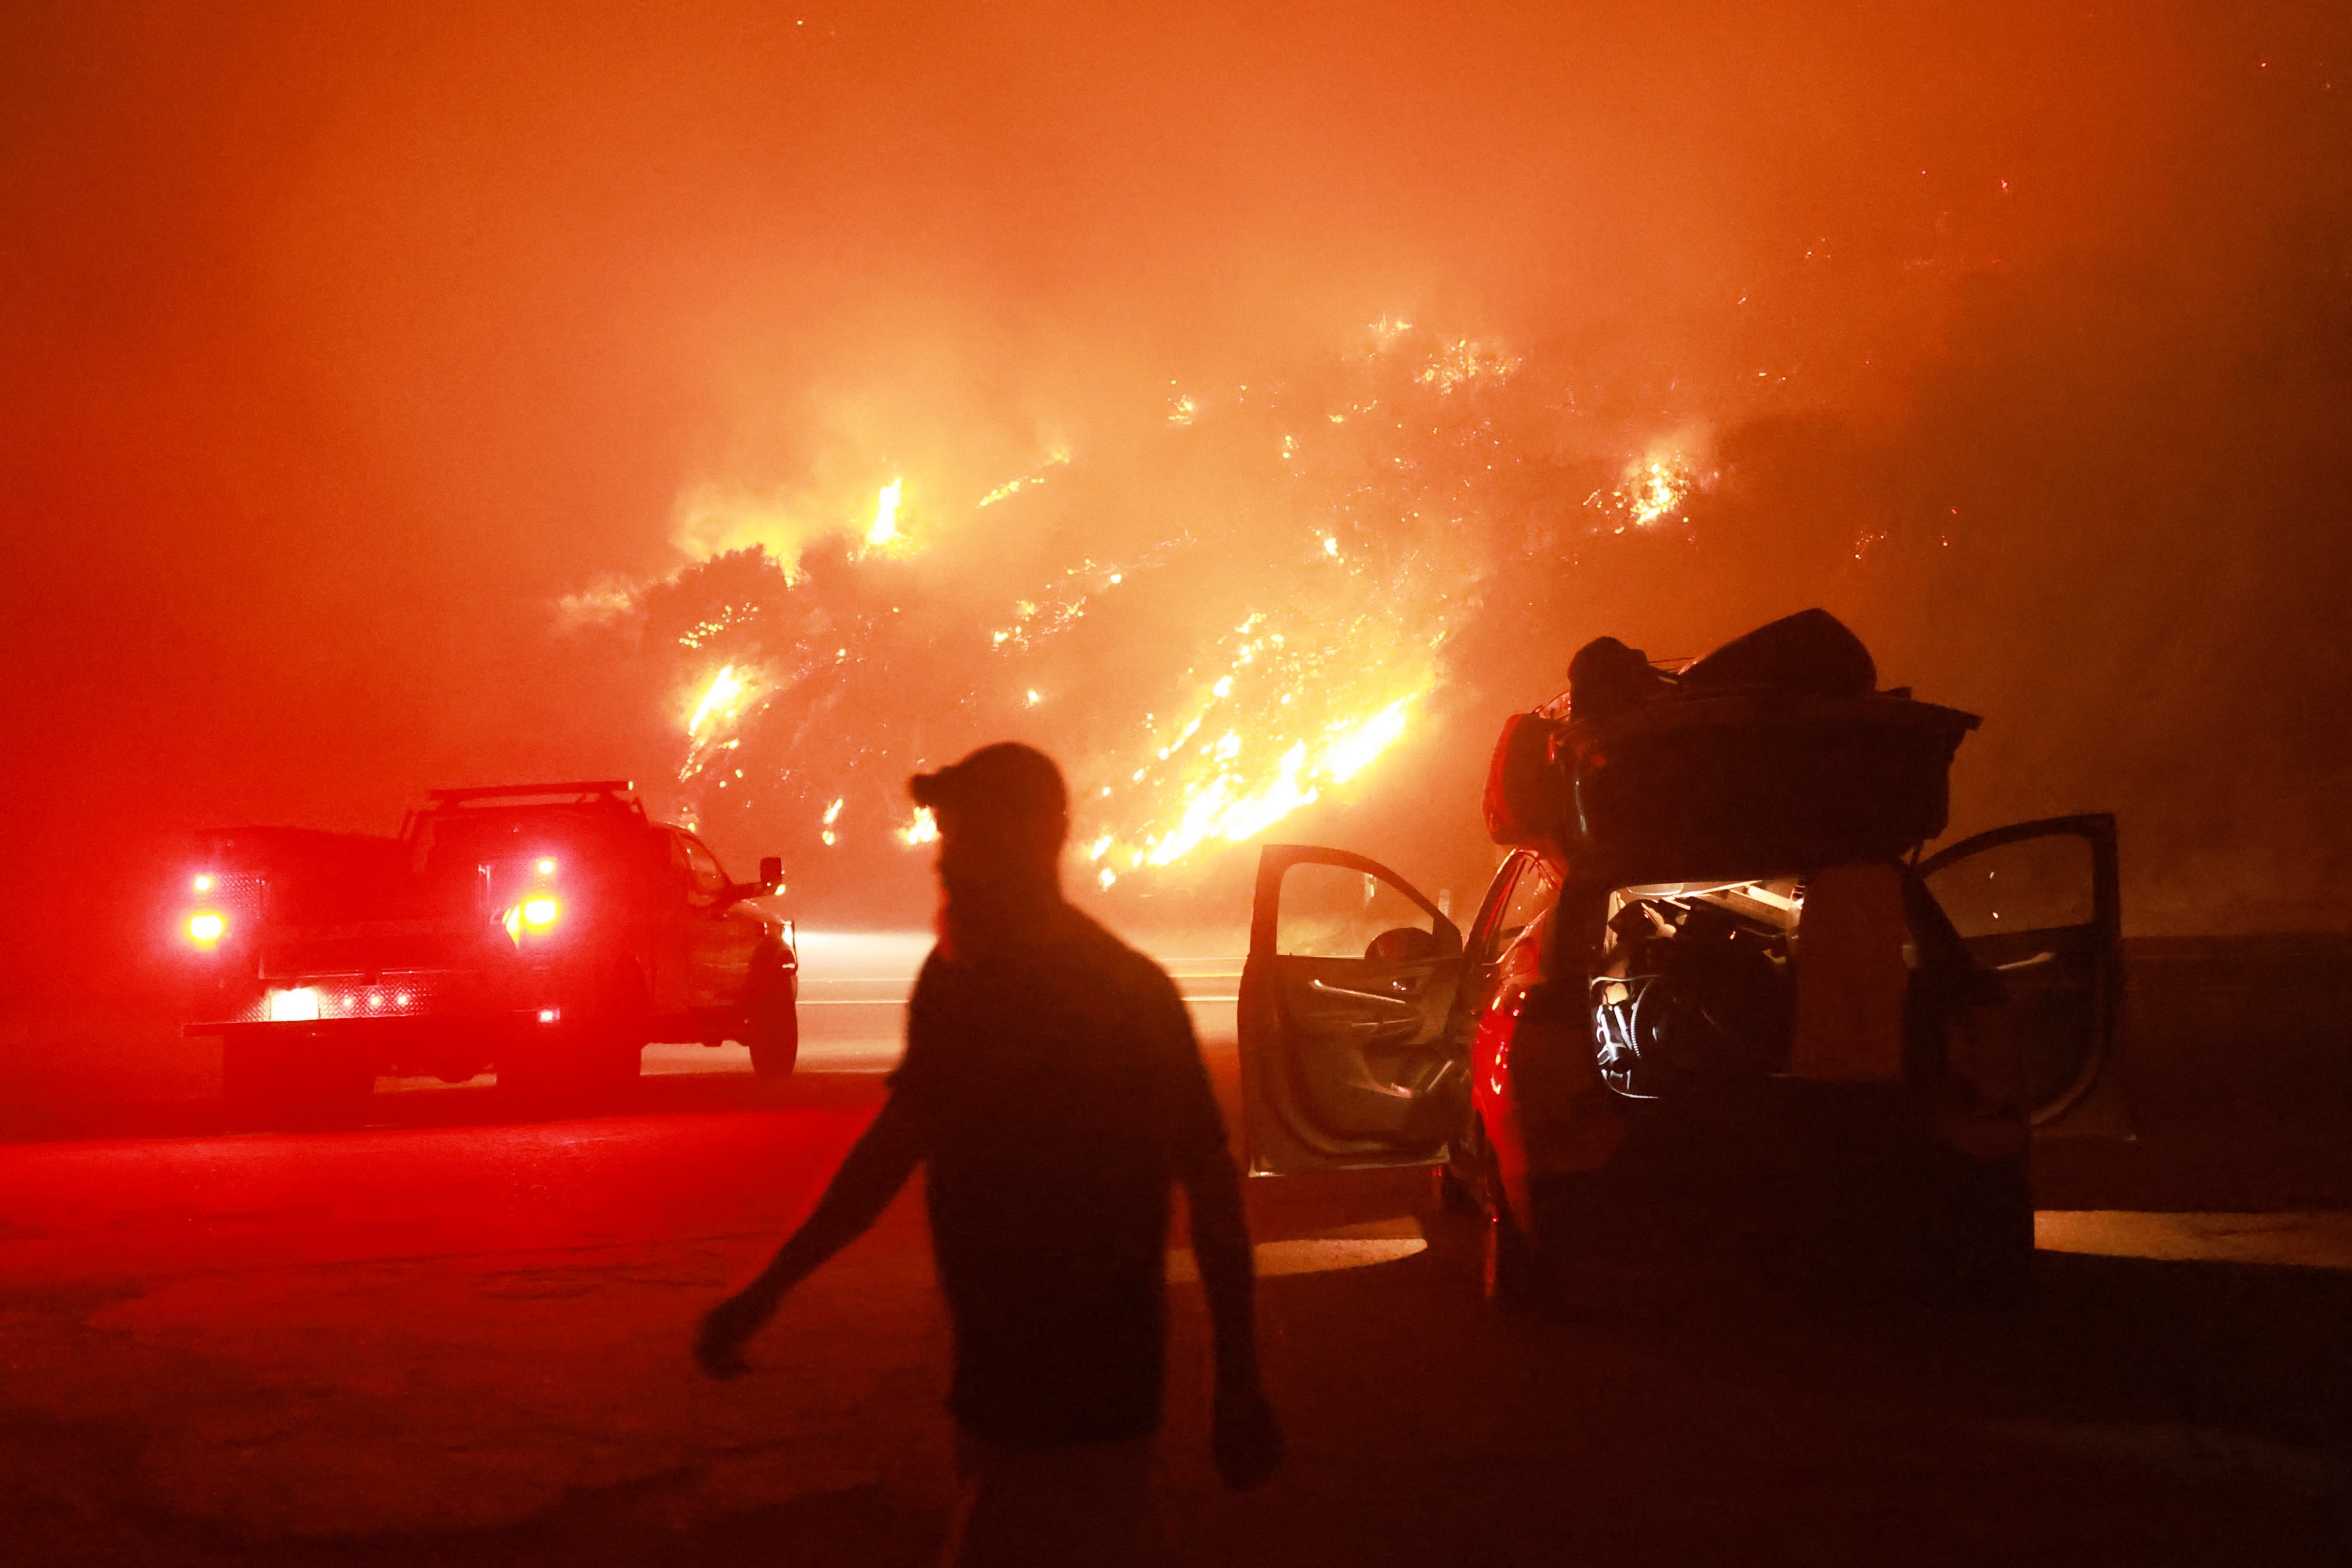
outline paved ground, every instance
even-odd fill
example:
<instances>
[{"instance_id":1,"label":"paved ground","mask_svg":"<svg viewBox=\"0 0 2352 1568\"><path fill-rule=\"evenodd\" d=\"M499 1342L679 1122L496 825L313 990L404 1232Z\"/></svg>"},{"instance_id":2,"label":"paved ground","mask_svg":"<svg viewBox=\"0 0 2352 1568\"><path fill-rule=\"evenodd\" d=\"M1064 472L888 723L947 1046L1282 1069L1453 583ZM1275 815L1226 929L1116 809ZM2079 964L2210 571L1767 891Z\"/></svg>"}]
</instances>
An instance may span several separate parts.
<instances>
[{"instance_id":1,"label":"paved ground","mask_svg":"<svg viewBox=\"0 0 2352 1568\"><path fill-rule=\"evenodd\" d=\"M491 1086L387 1086L368 1130L320 1134L224 1135L196 1098L138 1111L145 1135L0 1145L0 1562L920 1563L935 1548L946 1509L945 1343L915 1196L787 1306L740 1385L701 1381L684 1354L693 1319L802 1213L877 1103L895 1013L887 1006L811 1008L811 1070L782 1087L759 1084L727 1052L657 1050L629 1114L518 1123ZM2352 1491L2352 1286L2338 1218L2050 1212L2036 1303L2024 1313L1870 1323L1726 1321L1695 1301L1668 1322L1602 1322L1497 1317L1476 1300L1472 1233L1427 1207L1416 1178L1253 1184L1269 1375L1295 1437L1296 1464L1263 1495L1227 1498L1206 1469L1199 1289L1179 1282L1164 1490L1175 1557L1205 1563L2115 1562L2341 1563ZM1213 1069L1231 1093L1230 1020L1202 1001ZM889 977L834 975L811 1002L852 1002ZM2079 1189L2096 1165L2077 1147L2053 1163ZM1196 998L1231 994L1206 964L1186 982Z\"/></svg>"}]
</instances>

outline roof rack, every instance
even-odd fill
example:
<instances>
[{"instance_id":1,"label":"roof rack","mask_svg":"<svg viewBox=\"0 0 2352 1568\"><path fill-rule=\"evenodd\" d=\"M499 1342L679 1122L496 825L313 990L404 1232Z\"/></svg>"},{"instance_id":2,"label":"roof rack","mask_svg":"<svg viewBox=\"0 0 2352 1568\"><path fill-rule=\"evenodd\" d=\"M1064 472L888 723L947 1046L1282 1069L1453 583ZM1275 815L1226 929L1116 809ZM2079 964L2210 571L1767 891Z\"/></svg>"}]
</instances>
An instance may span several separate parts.
<instances>
[{"instance_id":1,"label":"roof rack","mask_svg":"<svg viewBox=\"0 0 2352 1568\"><path fill-rule=\"evenodd\" d=\"M426 798L436 804L456 805L476 800L560 797L607 797L628 793L634 789L633 781L623 779L508 785L431 789Z\"/></svg>"}]
</instances>

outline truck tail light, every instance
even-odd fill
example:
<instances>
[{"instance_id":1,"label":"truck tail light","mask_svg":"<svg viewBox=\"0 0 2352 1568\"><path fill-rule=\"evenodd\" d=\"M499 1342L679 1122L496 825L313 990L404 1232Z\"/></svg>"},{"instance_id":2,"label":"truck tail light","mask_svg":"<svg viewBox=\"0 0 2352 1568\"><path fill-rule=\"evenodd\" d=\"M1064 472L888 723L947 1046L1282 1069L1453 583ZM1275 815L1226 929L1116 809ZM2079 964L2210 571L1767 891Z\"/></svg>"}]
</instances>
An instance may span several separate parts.
<instances>
[{"instance_id":1,"label":"truck tail light","mask_svg":"<svg viewBox=\"0 0 2352 1568\"><path fill-rule=\"evenodd\" d=\"M312 1021L320 1018L320 1007L319 994L315 988L306 987L289 989L272 989L267 995L268 1016L271 1021Z\"/></svg>"},{"instance_id":2,"label":"truck tail light","mask_svg":"<svg viewBox=\"0 0 2352 1568\"><path fill-rule=\"evenodd\" d=\"M201 948L208 948L217 944L226 934L227 928L225 917L219 914L212 912L200 912L190 915L186 925L186 935L191 942Z\"/></svg>"},{"instance_id":3,"label":"truck tail light","mask_svg":"<svg viewBox=\"0 0 2352 1568\"><path fill-rule=\"evenodd\" d=\"M557 899L539 894L509 907L500 922L510 939L520 945L525 935L544 936L562 919L563 909Z\"/></svg>"}]
</instances>

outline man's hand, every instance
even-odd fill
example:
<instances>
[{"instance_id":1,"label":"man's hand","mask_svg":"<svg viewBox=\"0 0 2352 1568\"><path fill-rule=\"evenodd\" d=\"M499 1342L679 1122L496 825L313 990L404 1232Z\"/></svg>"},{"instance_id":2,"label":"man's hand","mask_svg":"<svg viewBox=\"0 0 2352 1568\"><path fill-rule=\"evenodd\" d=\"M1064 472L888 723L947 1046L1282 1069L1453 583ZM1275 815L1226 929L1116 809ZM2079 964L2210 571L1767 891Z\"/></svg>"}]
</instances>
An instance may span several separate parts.
<instances>
[{"instance_id":1,"label":"man's hand","mask_svg":"<svg viewBox=\"0 0 2352 1568\"><path fill-rule=\"evenodd\" d=\"M740 1376L750 1369L741 1355L742 1347L772 1313L773 1304L751 1289L726 1299L703 1317L693 1345L696 1361L709 1377L724 1380Z\"/></svg>"},{"instance_id":2,"label":"man's hand","mask_svg":"<svg viewBox=\"0 0 2352 1568\"><path fill-rule=\"evenodd\" d=\"M778 1251L760 1277L710 1311L702 1321L694 1343L695 1359L713 1378L732 1379L749 1370L740 1354L745 1343L771 1319L793 1287L870 1227L902 1186L924 1154L920 1123L894 1092L850 1151L809 1218Z\"/></svg>"},{"instance_id":3,"label":"man's hand","mask_svg":"<svg viewBox=\"0 0 2352 1568\"><path fill-rule=\"evenodd\" d=\"M1244 1388L1218 1390L1214 1403L1212 1444L1217 1468L1226 1485L1236 1492L1255 1490L1272 1478L1283 1463L1286 1446L1277 1420L1261 1388L1254 1385Z\"/></svg>"}]
</instances>

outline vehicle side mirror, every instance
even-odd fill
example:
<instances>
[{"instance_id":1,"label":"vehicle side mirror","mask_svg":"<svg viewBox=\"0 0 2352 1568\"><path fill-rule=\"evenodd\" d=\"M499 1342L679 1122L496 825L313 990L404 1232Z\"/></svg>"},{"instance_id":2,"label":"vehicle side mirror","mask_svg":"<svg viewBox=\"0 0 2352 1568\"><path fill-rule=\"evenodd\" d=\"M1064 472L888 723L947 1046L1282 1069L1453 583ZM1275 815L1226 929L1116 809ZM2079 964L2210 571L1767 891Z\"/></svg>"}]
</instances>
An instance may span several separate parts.
<instances>
[{"instance_id":1,"label":"vehicle side mirror","mask_svg":"<svg viewBox=\"0 0 2352 1568\"><path fill-rule=\"evenodd\" d=\"M762 858L759 863L759 882L772 892L783 883L782 862L780 856L770 855Z\"/></svg>"}]
</instances>

